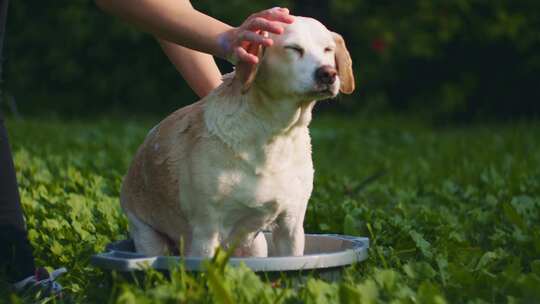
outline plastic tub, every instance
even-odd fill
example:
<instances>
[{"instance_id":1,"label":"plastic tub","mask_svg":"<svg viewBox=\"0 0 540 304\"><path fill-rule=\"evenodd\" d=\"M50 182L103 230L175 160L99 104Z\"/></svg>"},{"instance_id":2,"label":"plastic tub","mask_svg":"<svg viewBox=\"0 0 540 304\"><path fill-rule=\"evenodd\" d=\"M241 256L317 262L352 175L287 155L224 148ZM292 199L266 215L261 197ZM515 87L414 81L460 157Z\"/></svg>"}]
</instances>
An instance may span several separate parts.
<instances>
[{"instance_id":1,"label":"plastic tub","mask_svg":"<svg viewBox=\"0 0 540 304\"><path fill-rule=\"evenodd\" d=\"M265 258L253 257L234 257L229 259L229 264L235 266L243 263L255 272L271 274L271 273L296 272L324 273L331 278L340 273L341 269L354 263L364 261L368 256L369 239L364 237L357 237L329 234L306 234L305 245L305 254L301 256L272 256L273 248L271 233L265 233L270 256ZM202 271L204 258L196 257L162 256L149 257L135 252L132 240L124 240L109 244L105 253L95 254L90 261L94 266L104 269L122 272L130 272L152 268L162 271L167 271L175 267L178 263L183 262L187 271Z\"/></svg>"}]
</instances>

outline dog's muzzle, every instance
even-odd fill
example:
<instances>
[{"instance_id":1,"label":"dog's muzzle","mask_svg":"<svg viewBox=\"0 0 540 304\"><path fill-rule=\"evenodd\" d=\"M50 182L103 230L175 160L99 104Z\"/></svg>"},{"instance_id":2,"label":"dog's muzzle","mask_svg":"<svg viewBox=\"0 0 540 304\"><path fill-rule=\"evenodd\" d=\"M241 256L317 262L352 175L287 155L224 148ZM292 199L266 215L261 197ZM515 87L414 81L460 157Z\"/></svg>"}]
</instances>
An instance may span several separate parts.
<instances>
[{"instance_id":1,"label":"dog's muzzle","mask_svg":"<svg viewBox=\"0 0 540 304\"><path fill-rule=\"evenodd\" d=\"M320 67L315 71L315 79L318 85L331 85L336 81L337 75L337 70L333 67L329 65L325 65Z\"/></svg>"}]
</instances>

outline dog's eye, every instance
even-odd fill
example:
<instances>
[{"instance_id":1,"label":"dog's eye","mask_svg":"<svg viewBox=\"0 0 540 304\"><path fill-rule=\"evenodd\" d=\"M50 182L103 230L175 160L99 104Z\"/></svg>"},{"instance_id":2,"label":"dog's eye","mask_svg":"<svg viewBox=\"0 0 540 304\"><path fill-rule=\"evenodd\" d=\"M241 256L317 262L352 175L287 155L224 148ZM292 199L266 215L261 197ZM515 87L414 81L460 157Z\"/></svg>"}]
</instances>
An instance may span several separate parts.
<instances>
[{"instance_id":1,"label":"dog's eye","mask_svg":"<svg viewBox=\"0 0 540 304\"><path fill-rule=\"evenodd\" d=\"M284 47L285 49L289 49L295 51L301 57L303 56L305 51L304 50L303 48L297 45L289 45Z\"/></svg>"},{"instance_id":2,"label":"dog's eye","mask_svg":"<svg viewBox=\"0 0 540 304\"><path fill-rule=\"evenodd\" d=\"M324 49L324 53L328 53L333 51L335 50L331 47L327 47Z\"/></svg>"}]
</instances>

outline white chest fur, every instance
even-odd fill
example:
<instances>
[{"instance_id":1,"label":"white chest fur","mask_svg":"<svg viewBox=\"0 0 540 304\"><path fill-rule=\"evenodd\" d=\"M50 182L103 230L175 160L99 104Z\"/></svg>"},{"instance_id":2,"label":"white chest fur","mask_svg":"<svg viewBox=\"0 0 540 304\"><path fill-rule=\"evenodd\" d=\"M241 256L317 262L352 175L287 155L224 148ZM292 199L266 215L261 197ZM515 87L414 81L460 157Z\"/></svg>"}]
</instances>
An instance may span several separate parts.
<instances>
[{"instance_id":1,"label":"white chest fur","mask_svg":"<svg viewBox=\"0 0 540 304\"><path fill-rule=\"evenodd\" d=\"M312 190L314 172L311 157L311 146L308 125L311 118L311 103L305 105L293 107L287 104L283 105L280 112L280 103L275 103L271 112L261 111L260 107L245 100L215 100L209 99L205 109L205 122L210 134L226 145L226 154L233 153L226 164L213 166L211 174L216 177L217 186L211 200L217 205L211 218L220 223L222 233L227 234L237 229L239 225L249 225L254 222L253 226L267 225L283 212L287 212L288 216L302 218ZM265 115L272 112L271 116ZM247 224L246 218L250 219Z\"/></svg>"},{"instance_id":2,"label":"white chest fur","mask_svg":"<svg viewBox=\"0 0 540 304\"><path fill-rule=\"evenodd\" d=\"M271 142L263 146L247 145L242 150L234 151L235 155L232 166L228 164L229 170L218 166L215 171L218 181L218 189L222 200L226 195L228 200L239 202L250 207L260 206L269 202L277 202L282 208L287 205L306 201L311 192L313 177L313 169L311 157L311 148L306 128L298 129L285 136L278 136Z\"/></svg>"}]
</instances>

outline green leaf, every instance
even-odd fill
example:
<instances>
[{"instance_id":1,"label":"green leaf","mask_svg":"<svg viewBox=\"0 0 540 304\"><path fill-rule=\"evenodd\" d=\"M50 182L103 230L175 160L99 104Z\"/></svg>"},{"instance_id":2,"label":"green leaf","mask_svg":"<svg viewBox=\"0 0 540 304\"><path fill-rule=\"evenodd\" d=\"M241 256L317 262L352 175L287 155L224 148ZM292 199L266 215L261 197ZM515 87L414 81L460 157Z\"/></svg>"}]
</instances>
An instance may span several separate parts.
<instances>
[{"instance_id":1,"label":"green leaf","mask_svg":"<svg viewBox=\"0 0 540 304\"><path fill-rule=\"evenodd\" d=\"M423 255L429 258L431 258L433 255L430 243L429 242L425 240L423 236L417 232L413 230L409 231L409 234L415 243L417 248L419 248Z\"/></svg>"}]
</instances>

